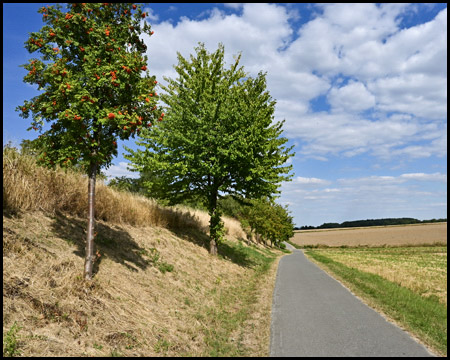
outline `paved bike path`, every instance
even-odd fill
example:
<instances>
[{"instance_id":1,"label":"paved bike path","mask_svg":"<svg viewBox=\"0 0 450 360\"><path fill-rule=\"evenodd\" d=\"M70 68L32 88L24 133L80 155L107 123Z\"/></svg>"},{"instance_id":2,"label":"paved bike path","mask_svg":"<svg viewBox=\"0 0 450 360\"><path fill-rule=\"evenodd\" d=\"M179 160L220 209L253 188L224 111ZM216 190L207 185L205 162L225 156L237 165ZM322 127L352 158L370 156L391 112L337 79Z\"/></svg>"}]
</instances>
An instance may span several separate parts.
<instances>
[{"instance_id":1,"label":"paved bike path","mask_svg":"<svg viewBox=\"0 0 450 360\"><path fill-rule=\"evenodd\" d=\"M415 341L404 331L386 320L378 313L363 303L348 290L313 263L307 259L301 250L293 250L292 254L284 256L279 263L273 297L270 349L270 357L285 356L359 356L400 357L433 356L425 347Z\"/></svg>"}]
</instances>

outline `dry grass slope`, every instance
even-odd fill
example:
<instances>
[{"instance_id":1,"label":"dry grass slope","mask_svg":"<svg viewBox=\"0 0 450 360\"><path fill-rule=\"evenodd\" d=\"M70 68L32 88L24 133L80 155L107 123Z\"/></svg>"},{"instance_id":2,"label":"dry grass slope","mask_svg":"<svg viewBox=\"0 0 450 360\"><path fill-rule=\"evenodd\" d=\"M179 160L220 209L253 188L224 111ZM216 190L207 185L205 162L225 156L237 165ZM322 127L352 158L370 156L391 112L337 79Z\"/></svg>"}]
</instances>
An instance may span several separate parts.
<instances>
[{"instance_id":1,"label":"dry grass slope","mask_svg":"<svg viewBox=\"0 0 450 360\"><path fill-rule=\"evenodd\" d=\"M87 190L88 186L87 177L79 173L69 170L58 169L55 171L36 166L35 160L31 157L22 155L13 149L6 147L3 151L3 207L11 212L37 210L52 214L57 211L86 218L88 206ZM96 187L96 219L103 220L111 223L144 226L159 226L169 228L189 228L204 229L208 227L208 215L203 212L181 207L177 208L160 206L153 200L137 195L113 190L98 180ZM225 223L235 237L241 237L245 236L238 222L230 218L226 218Z\"/></svg>"},{"instance_id":2,"label":"dry grass slope","mask_svg":"<svg viewBox=\"0 0 450 360\"><path fill-rule=\"evenodd\" d=\"M94 267L94 278L92 282L82 281L87 201L87 182L83 176L61 170L51 171L35 167L33 159L4 151L3 162L3 338L17 324L17 355L30 356L208 356L204 335L217 326L210 314L225 294L230 300L225 309L230 315L241 311L245 305L239 296L233 296L233 289L244 285L249 281L256 281L258 292L252 293L254 303L251 315L228 341L238 343L243 355L268 356L271 296L276 272L271 269L266 276L256 279L252 265L231 260L225 256L211 257L206 246L207 214L184 208L165 208L147 199L124 193L119 193L99 183L97 197L96 249L99 255ZM229 218L225 223L228 229L228 240L236 242L245 233Z\"/></svg>"}]
</instances>

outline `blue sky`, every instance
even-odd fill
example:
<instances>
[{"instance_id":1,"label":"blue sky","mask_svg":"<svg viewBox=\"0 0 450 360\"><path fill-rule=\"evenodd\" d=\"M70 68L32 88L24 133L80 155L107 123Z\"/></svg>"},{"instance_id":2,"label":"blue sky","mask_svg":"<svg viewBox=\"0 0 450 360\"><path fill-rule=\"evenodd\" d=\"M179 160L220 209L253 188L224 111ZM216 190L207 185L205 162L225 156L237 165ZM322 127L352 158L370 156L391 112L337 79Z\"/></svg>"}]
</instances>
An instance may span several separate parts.
<instances>
[{"instance_id":1,"label":"blue sky","mask_svg":"<svg viewBox=\"0 0 450 360\"><path fill-rule=\"evenodd\" d=\"M212 52L221 41L225 46L226 59L230 63L234 55L242 51L241 65L252 75L266 70L269 91L277 103L275 120L285 120L284 133L297 154L292 160L295 173L292 182L282 183L279 203L288 204L297 226L388 217L413 217L418 219L447 218L447 4L304 4L232 3L216 4L163 3L144 6L150 15L148 19L155 33L151 38L143 37L148 47L149 71L164 85L163 76L175 77L176 52L188 58L200 40ZM20 118L14 108L37 94L37 89L22 82L27 71L20 67L32 56L23 48L29 32L38 31L43 25L38 8L48 3L12 3L3 5L3 142L11 141L17 145L24 139L34 139L38 133L26 131L30 121ZM135 149L134 140L119 143L119 155L105 173L110 176L130 175L123 157L123 144Z\"/></svg>"}]
</instances>

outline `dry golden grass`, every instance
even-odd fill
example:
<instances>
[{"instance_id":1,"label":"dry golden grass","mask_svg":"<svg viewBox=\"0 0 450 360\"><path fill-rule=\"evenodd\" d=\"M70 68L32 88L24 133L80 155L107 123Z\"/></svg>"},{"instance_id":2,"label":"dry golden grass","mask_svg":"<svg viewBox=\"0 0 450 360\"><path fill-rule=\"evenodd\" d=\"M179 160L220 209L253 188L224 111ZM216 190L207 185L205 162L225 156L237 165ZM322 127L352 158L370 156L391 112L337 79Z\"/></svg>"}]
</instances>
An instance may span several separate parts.
<instances>
[{"instance_id":1,"label":"dry golden grass","mask_svg":"<svg viewBox=\"0 0 450 360\"><path fill-rule=\"evenodd\" d=\"M209 254L206 246L209 217L203 212L186 208L163 207L145 198L115 191L102 184L97 185L95 246L100 255L94 266L94 279L89 283L82 279L86 235L87 181L82 175L61 170L51 171L36 167L30 158L4 153L3 164L3 204L7 209L3 217L3 336L17 323L20 328L18 335L18 349L23 356L204 356L208 354L205 342L205 329L215 329L208 311L217 307L221 294L245 284L254 277L254 269ZM261 356L268 356L271 296L276 272L274 265L268 275L258 279L261 288L251 316L237 332L247 350ZM233 219L224 219L229 239L236 242L244 233ZM238 297L228 305L232 311L239 311L245 305ZM162 272L171 264L173 271Z\"/></svg>"},{"instance_id":2,"label":"dry golden grass","mask_svg":"<svg viewBox=\"0 0 450 360\"><path fill-rule=\"evenodd\" d=\"M382 248L360 248L346 249L335 248L314 250L331 259L352 268L378 275L401 286L408 288L414 292L425 297L432 296L436 296L442 304L447 304L447 247L433 246L422 247L414 246L416 247Z\"/></svg>"},{"instance_id":3,"label":"dry golden grass","mask_svg":"<svg viewBox=\"0 0 450 360\"><path fill-rule=\"evenodd\" d=\"M100 221L98 228L100 240L96 245L101 256L95 267L96 273L91 283L82 280L85 219L60 215L52 218L39 213L22 213L20 218L4 218L3 257L3 317L4 333L16 322L22 326L19 347L25 356L90 356L109 355L115 352L128 356L178 355L182 354L201 355L204 350L202 327L211 325L203 323L204 307L214 307L216 297L212 294L237 283L242 279L250 275L251 270L225 260L210 256L207 249L196 244L197 239L184 240L166 229L154 227L135 227L128 225L111 225ZM157 253L159 257L158 261L173 265L174 271L162 273L152 261L152 255ZM189 239L190 235L186 233L182 237Z\"/></svg>"},{"instance_id":4,"label":"dry golden grass","mask_svg":"<svg viewBox=\"0 0 450 360\"><path fill-rule=\"evenodd\" d=\"M99 356L115 354L126 356L204 356L207 352L204 340L204 329L214 329L215 325L208 316L209 309L214 309L222 292L244 284L253 276L253 270L219 257L212 257L206 248L199 245L207 236L195 230L175 233L162 227L136 227L129 225L113 225L102 221L98 221L96 247L101 256L95 265L94 279L90 283L82 280L85 219L63 215L47 216L39 212L24 212L17 216L3 218L3 335L16 323L21 327L19 334L19 349L24 356ZM247 351L267 357L270 326L270 310L276 267L272 267L272 272L260 280L259 294L250 318L237 330ZM158 268L159 263L174 265L173 271L162 273ZM229 305L233 311L239 311L243 305L237 297ZM155 253L159 255L157 263L153 261Z\"/></svg>"},{"instance_id":5,"label":"dry golden grass","mask_svg":"<svg viewBox=\"0 0 450 360\"><path fill-rule=\"evenodd\" d=\"M209 232L209 225L210 217L208 213L204 211L196 209L189 208L184 206L176 206L175 209L183 214L187 214L194 217L198 222L202 231ZM226 216L222 216L222 220L224 223L226 235L228 235L232 238L239 239L247 239L246 234L242 228L240 222L233 218Z\"/></svg>"},{"instance_id":6,"label":"dry golden grass","mask_svg":"<svg viewBox=\"0 0 450 360\"><path fill-rule=\"evenodd\" d=\"M13 212L21 211L40 210L52 214L59 211L68 214L83 217L87 217L88 201L88 182L86 176L73 171L60 169L50 170L37 166L34 159L30 156L22 155L13 149L6 147L3 151L3 207ZM117 191L108 187L101 181L97 181L96 187L95 214L96 219L118 224L128 224L136 226L159 226L169 228L195 228L203 231L209 229L209 216L206 212L185 207L167 207L159 205L153 200L139 195ZM245 234L238 221L224 216L224 221L227 233L236 238L245 238Z\"/></svg>"},{"instance_id":7,"label":"dry golden grass","mask_svg":"<svg viewBox=\"0 0 450 360\"><path fill-rule=\"evenodd\" d=\"M300 246L311 245L326 245L331 247L338 246L384 246L382 245L394 246L432 244L438 243L447 244L447 223L431 223L429 224L421 224L394 226L335 229L309 230L297 231L294 236L290 241Z\"/></svg>"}]
</instances>

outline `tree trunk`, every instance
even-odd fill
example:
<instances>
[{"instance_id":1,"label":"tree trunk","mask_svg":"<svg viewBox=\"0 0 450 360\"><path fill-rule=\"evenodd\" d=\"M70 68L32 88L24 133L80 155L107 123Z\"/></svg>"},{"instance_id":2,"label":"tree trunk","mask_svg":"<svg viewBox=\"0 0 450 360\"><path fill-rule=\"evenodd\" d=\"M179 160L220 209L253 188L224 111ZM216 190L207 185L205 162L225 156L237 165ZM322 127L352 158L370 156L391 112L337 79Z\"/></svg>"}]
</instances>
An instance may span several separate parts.
<instances>
[{"instance_id":1,"label":"tree trunk","mask_svg":"<svg viewBox=\"0 0 450 360\"><path fill-rule=\"evenodd\" d=\"M252 237L251 232L249 235L247 232L246 236L247 244L249 247L251 244L251 235Z\"/></svg>"},{"instance_id":2,"label":"tree trunk","mask_svg":"<svg viewBox=\"0 0 450 360\"><path fill-rule=\"evenodd\" d=\"M91 280L94 260L94 237L95 221L94 217L95 203L95 185L96 179L97 165L95 162L91 162L89 170L88 191L88 224L86 244L85 264L84 269L84 276L85 280Z\"/></svg>"},{"instance_id":3,"label":"tree trunk","mask_svg":"<svg viewBox=\"0 0 450 360\"><path fill-rule=\"evenodd\" d=\"M218 252L217 248L217 244L215 240L213 239L211 239L210 242L210 254L216 256Z\"/></svg>"},{"instance_id":4,"label":"tree trunk","mask_svg":"<svg viewBox=\"0 0 450 360\"><path fill-rule=\"evenodd\" d=\"M210 254L216 256L218 252L217 246L218 234L217 232L220 221L220 215L217 208L217 201L218 191L212 191L210 198L209 210L210 220Z\"/></svg>"}]
</instances>

